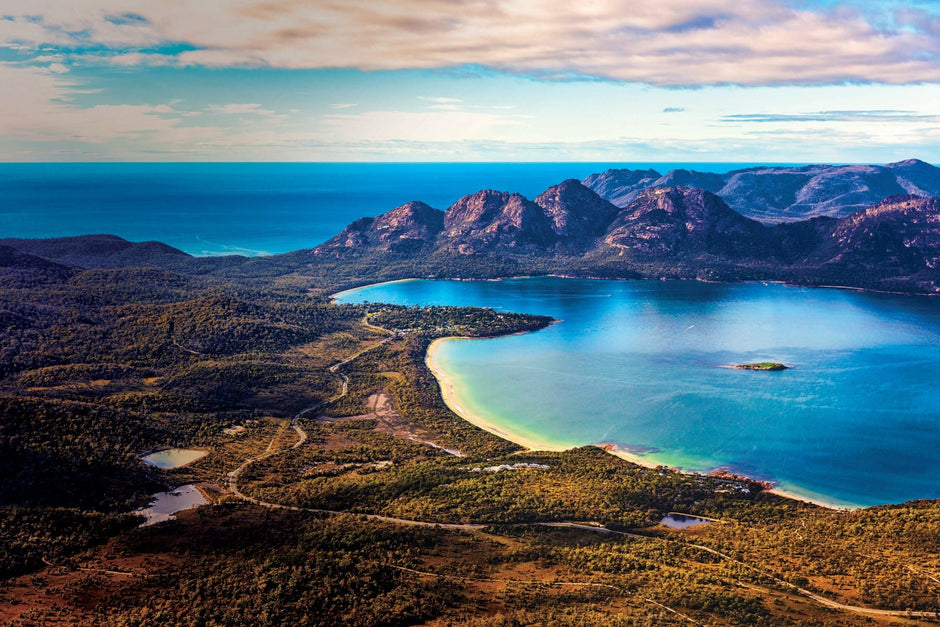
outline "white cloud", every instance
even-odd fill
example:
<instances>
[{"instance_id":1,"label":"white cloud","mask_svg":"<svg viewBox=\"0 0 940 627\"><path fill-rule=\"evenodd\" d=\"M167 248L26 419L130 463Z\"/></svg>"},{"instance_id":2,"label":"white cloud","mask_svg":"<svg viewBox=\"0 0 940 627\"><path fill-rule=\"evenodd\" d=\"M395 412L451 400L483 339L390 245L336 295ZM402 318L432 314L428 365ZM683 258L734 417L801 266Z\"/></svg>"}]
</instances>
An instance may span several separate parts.
<instances>
[{"instance_id":1,"label":"white cloud","mask_svg":"<svg viewBox=\"0 0 940 627\"><path fill-rule=\"evenodd\" d=\"M256 103L217 105L207 113L251 116L252 124L241 127L208 124L196 125L192 122L205 112L181 109L177 100L152 104L102 104L80 107L75 97L95 91L82 88L70 74L59 74L40 67L27 67L0 62L0 83L3 87L3 96L0 100L0 160L117 159L151 159L158 156L180 159L247 159L272 158L280 148L302 146L314 141L314 135L278 129L284 118ZM322 142L323 136L317 133L316 140Z\"/></svg>"},{"instance_id":2,"label":"white cloud","mask_svg":"<svg viewBox=\"0 0 940 627\"><path fill-rule=\"evenodd\" d=\"M826 11L800 2L795 9L781 0L601 0L586 2L511 0L382 0L310 0L202 0L199 4L184 0L33 0L27 5L0 0L11 7L0 9L0 14L15 15L15 20L0 20L0 45L19 46L100 44L121 50L115 63L142 64L173 62L184 65L389 70L412 68L453 68L474 64L503 71L551 77L589 76L667 86L714 84L770 85L875 82L898 84L940 81L940 17L923 11L898 12L897 26L888 26L843 2ZM175 42L193 48L172 56L126 50ZM26 14L42 17L39 23L23 19Z\"/></svg>"},{"instance_id":3,"label":"white cloud","mask_svg":"<svg viewBox=\"0 0 940 627\"><path fill-rule=\"evenodd\" d=\"M372 111L359 114L330 114L323 116L329 135L350 142L365 141L384 142L395 141L418 142L434 142L461 141L471 139L498 138L504 135L508 127L514 127L522 124L521 119L483 112L453 111L434 111L417 112L395 111Z\"/></svg>"},{"instance_id":4,"label":"white cloud","mask_svg":"<svg viewBox=\"0 0 940 627\"><path fill-rule=\"evenodd\" d=\"M207 108L210 112L228 115L253 115L268 116L275 115L275 111L262 108L262 104L252 103L234 103L222 105L211 105Z\"/></svg>"},{"instance_id":5,"label":"white cloud","mask_svg":"<svg viewBox=\"0 0 940 627\"><path fill-rule=\"evenodd\" d=\"M117 54L107 57L108 63L115 66L131 67L140 66L162 66L175 65L177 61L176 57L172 55L156 53L147 53L132 52L128 53Z\"/></svg>"},{"instance_id":6,"label":"white cloud","mask_svg":"<svg viewBox=\"0 0 940 627\"><path fill-rule=\"evenodd\" d=\"M462 99L447 97L431 97L419 96L418 99L422 101L426 101L431 102L438 104L456 104L464 102Z\"/></svg>"},{"instance_id":7,"label":"white cloud","mask_svg":"<svg viewBox=\"0 0 940 627\"><path fill-rule=\"evenodd\" d=\"M355 103L336 103L331 105L331 108L334 109L339 110L353 108L358 105Z\"/></svg>"},{"instance_id":8,"label":"white cloud","mask_svg":"<svg viewBox=\"0 0 940 627\"><path fill-rule=\"evenodd\" d=\"M170 131L176 123L173 109L167 105L100 105L84 108L75 106L69 102L73 95L72 84L64 76L36 68L22 68L0 63L0 84L4 84L4 98L0 99L0 138L24 140L43 143L80 142L95 144L105 143L116 138L142 137L148 134Z\"/></svg>"},{"instance_id":9,"label":"white cloud","mask_svg":"<svg viewBox=\"0 0 940 627\"><path fill-rule=\"evenodd\" d=\"M2 18L3 14L7 14L7 10L0 6L0 46L14 49L35 48L41 44L61 46L70 44L72 40L67 34L50 29L23 16ZM17 12L23 11L20 7Z\"/></svg>"}]
</instances>

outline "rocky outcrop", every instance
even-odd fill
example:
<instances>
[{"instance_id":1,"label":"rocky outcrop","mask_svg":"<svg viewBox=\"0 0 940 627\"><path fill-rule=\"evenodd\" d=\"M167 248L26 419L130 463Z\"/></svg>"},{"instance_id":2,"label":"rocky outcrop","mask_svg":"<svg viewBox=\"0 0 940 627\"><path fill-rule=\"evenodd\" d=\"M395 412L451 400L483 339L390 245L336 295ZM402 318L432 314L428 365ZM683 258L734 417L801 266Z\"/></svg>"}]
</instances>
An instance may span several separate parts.
<instances>
[{"instance_id":1,"label":"rocky outcrop","mask_svg":"<svg viewBox=\"0 0 940 627\"><path fill-rule=\"evenodd\" d=\"M584 276L625 277L649 276L706 278L711 280L774 279L810 284L831 284L940 294L940 218L937 198L895 195L844 218L820 217L771 225L742 216L716 194L703 189L679 186L642 189L624 208L617 207L577 181L568 180L546 190L532 202L518 194L486 190L463 197L443 213L420 203L410 203L376 218L365 218L352 223L339 235L313 251L314 256L333 255L338 261L361 257L371 268L397 268L396 272L437 276L495 277L530 272L556 272ZM763 195L792 203L800 199L790 195L795 187L806 190L820 171L814 166L778 174L737 172L732 181L747 188L749 176L765 176L781 185L776 188L763 187ZM866 167L857 167L847 179L846 188L857 190L856 177L872 174ZM897 168L921 173L921 166L910 163Z\"/></svg>"},{"instance_id":2,"label":"rocky outcrop","mask_svg":"<svg viewBox=\"0 0 940 627\"><path fill-rule=\"evenodd\" d=\"M549 188L535 199L535 203L542 208L551 221L551 230L561 239L572 241L588 241L601 236L620 211L615 205L601 198L597 194L574 179L570 179Z\"/></svg>"},{"instance_id":3,"label":"rocky outcrop","mask_svg":"<svg viewBox=\"0 0 940 627\"><path fill-rule=\"evenodd\" d=\"M542 208L519 194L488 190L463 197L445 211L444 218L444 228L439 241L439 247L467 254L504 249L519 250L532 247L541 248L553 245L557 238L550 219Z\"/></svg>"},{"instance_id":4,"label":"rocky outcrop","mask_svg":"<svg viewBox=\"0 0 940 627\"><path fill-rule=\"evenodd\" d=\"M835 222L826 241L814 251L807 261L813 264L828 268L837 267L843 272L864 273L871 276L923 276L925 280L940 274L940 200L909 195L888 198L876 205Z\"/></svg>"},{"instance_id":5,"label":"rocky outcrop","mask_svg":"<svg viewBox=\"0 0 940 627\"><path fill-rule=\"evenodd\" d=\"M767 227L744 217L730 209L718 196L705 190L683 187L649 189L643 192L629 205L621 211L602 241L609 246L646 256L681 256L708 254L733 258L765 258L774 250Z\"/></svg>"},{"instance_id":6,"label":"rocky outcrop","mask_svg":"<svg viewBox=\"0 0 940 627\"><path fill-rule=\"evenodd\" d=\"M321 254L363 253L386 252L404 254L414 254L433 246L444 227L444 213L421 202L410 202L376 218L362 218L352 223L338 235L316 249Z\"/></svg>"}]
</instances>

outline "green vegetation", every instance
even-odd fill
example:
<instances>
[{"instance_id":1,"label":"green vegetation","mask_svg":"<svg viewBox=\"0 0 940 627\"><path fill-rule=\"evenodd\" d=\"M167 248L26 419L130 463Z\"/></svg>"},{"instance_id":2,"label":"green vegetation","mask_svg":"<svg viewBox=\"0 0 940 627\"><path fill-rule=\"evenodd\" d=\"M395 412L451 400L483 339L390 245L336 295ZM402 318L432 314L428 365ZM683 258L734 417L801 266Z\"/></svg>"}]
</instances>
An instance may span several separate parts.
<instances>
[{"instance_id":1,"label":"green vegetation","mask_svg":"<svg viewBox=\"0 0 940 627\"><path fill-rule=\"evenodd\" d=\"M790 367L778 362L757 362L759 363L741 364L736 364L731 367L735 369L753 370L772 371L781 371L789 368Z\"/></svg>"},{"instance_id":2,"label":"green vegetation","mask_svg":"<svg viewBox=\"0 0 940 627\"><path fill-rule=\"evenodd\" d=\"M45 272L33 282L21 267L6 279L0 314L0 452L0 622L16 625L79 624L517 625L522 624L605 625L863 625L894 620L828 608L788 588L784 581L846 605L935 612L940 604L940 504L928 501L842 513L777 497L746 481L642 468L590 447L563 452L531 452L474 427L449 411L424 360L429 342L445 335L481 336L539 330L552 322L548 318L453 307L337 306L326 301L327 289L347 286L362 268L337 269L336 275L280 273L269 261L171 271L146 269ZM215 504L181 514L180 520L142 529L129 512L155 490L195 481ZM139 455L164 446L198 447L211 453L186 468L163 472L140 464ZM343 512L334 515L260 507L239 501L227 490L230 472L266 451L272 454L246 467L237 482L243 494L273 504ZM669 510L709 516L723 521L684 533L654 526ZM408 520L475 525L469 529L417 527L362 517L364 513ZM537 523L601 524L624 535ZM290 418L311 407L297 422L309 438L298 448Z\"/></svg>"}]
</instances>

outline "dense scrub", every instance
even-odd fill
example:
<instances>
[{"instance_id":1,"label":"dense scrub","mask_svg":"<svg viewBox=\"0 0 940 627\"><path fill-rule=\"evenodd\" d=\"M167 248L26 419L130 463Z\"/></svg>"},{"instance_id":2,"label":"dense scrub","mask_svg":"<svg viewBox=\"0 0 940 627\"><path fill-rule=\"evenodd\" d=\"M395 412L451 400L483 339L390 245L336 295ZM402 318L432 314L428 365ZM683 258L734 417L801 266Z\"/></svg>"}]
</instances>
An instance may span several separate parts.
<instances>
[{"instance_id":1,"label":"dense scrub","mask_svg":"<svg viewBox=\"0 0 940 627\"><path fill-rule=\"evenodd\" d=\"M170 269L84 270L18 259L0 270L0 573L0 616L19 624L380 624L499 625L532 624L608 625L689 624L679 613L711 625L856 625L868 620L822 608L773 582L776 577L843 602L901 610L938 608L940 521L936 501L837 513L764 493L756 484L639 467L591 447L556 453L528 452L459 418L448 409L424 360L430 340L447 335L481 336L535 330L552 322L544 317L504 314L484 309L332 305L325 292L383 276L416 276L429 270L419 262L330 264L305 257L310 272L296 259L179 262ZM186 514L178 521L140 530L128 512L151 491L195 481L219 504ZM238 504L225 490L231 470L266 451L275 453L245 470L238 485L251 496L280 504L352 512L332 517ZM145 468L138 456L166 446L199 447L211 453L188 468L165 472ZM440 260L442 273L478 276L535 268L505 257L484 270L482 257ZM355 512L417 520L491 525L473 534L364 521ZM724 521L681 535L652 526L667 511L707 515ZM644 536L633 538L530 525L555 521L597 522ZM310 439L296 450L290 417L313 407L300 421ZM642 272L694 273L694 267L643 266ZM395 416L371 415L379 395L386 396ZM603 275L604 259L579 269Z\"/></svg>"}]
</instances>

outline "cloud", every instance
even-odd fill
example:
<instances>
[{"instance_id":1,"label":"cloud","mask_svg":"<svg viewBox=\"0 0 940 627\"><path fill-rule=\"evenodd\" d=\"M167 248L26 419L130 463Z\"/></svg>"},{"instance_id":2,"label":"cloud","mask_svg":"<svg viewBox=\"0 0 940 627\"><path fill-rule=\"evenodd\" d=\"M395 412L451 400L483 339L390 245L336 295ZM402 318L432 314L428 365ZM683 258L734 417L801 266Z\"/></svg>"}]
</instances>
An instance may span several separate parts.
<instances>
[{"instance_id":1,"label":"cloud","mask_svg":"<svg viewBox=\"0 0 940 627\"><path fill-rule=\"evenodd\" d=\"M275 115L276 111L265 109L261 104L253 103L234 103L222 105L209 105L208 110L213 113L228 115L257 115L266 116Z\"/></svg>"},{"instance_id":2,"label":"cloud","mask_svg":"<svg viewBox=\"0 0 940 627\"><path fill-rule=\"evenodd\" d=\"M179 110L175 101L153 104L99 104L92 106L80 106L75 103L76 96L95 91L85 89L68 74L59 74L40 67L24 67L9 63L0 63L0 83L4 88L4 97L0 99L0 141L4 147L4 159L16 158L16 153L5 148L13 145L30 147L21 155L49 158L68 150L84 151L76 154L101 154L110 158L121 158L114 150L122 145L138 158L152 150L159 149L181 154L193 150L208 154L205 147L208 143L238 133L229 129L212 126L191 126L184 121L199 115L198 111ZM250 112L267 114L259 105L220 105L217 112L244 110Z\"/></svg>"},{"instance_id":3,"label":"cloud","mask_svg":"<svg viewBox=\"0 0 940 627\"><path fill-rule=\"evenodd\" d=\"M358 105L355 103L336 103L331 105L331 108L334 109L339 110L353 108Z\"/></svg>"},{"instance_id":4,"label":"cloud","mask_svg":"<svg viewBox=\"0 0 940 627\"><path fill-rule=\"evenodd\" d=\"M82 108L70 104L73 93L72 84L61 75L38 68L20 68L6 64L0 64L0 84L4 84L4 98L0 99L0 137L39 142L68 142L102 143L118 137L141 137L151 133L169 132L175 124L173 108L166 105L100 105Z\"/></svg>"},{"instance_id":5,"label":"cloud","mask_svg":"<svg viewBox=\"0 0 940 627\"><path fill-rule=\"evenodd\" d=\"M167 54L157 53L149 53L131 52L127 53L117 54L107 57L107 61L114 66L134 67L141 66L147 66L154 67L175 65L177 61L176 56Z\"/></svg>"},{"instance_id":6,"label":"cloud","mask_svg":"<svg viewBox=\"0 0 940 627\"><path fill-rule=\"evenodd\" d=\"M848 137L837 134L819 134L827 141L824 146L807 146L803 133L770 136L727 137L717 151L716 141L675 138L664 140L628 136L581 141L535 141L527 142L507 141L496 138L437 141L392 140L388 141L313 141L301 149L310 158L336 160L354 154L359 160L386 161L393 160L496 161L539 160L548 161L643 162L647 163L689 161L691 156L704 161L729 159L723 148L730 147L739 161L762 162L779 162L884 163L901 160L916 155L937 163L937 132L912 143L899 143L892 138L881 139L864 134L854 134Z\"/></svg>"},{"instance_id":7,"label":"cloud","mask_svg":"<svg viewBox=\"0 0 940 627\"><path fill-rule=\"evenodd\" d=\"M604 122L582 130L562 129L513 109L478 108L471 103L461 110L441 110L419 105L412 111L337 109L316 117L302 111L291 111L287 121L281 114L267 115L263 104L248 102L208 105L170 98L143 104L102 104L84 107L86 87L76 73L56 74L43 67L27 67L0 62L0 82L4 87L4 98L0 99L0 160L122 159L127 160L397 160L510 161L514 160L649 161L727 160L729 154L742 161L890 162L916 155L932 162L940 162L940 126L919 118L921 114L905 110L826 111L800 115L867 116L871 123L809 127L798 124L722 123L703 130L702 125L681 129L674 124L667 133L655 124L610 124L605 116L590 114ZM932 102L933 88L920 88L917 101ZM908 123L881 123L882 118L901 117ZM657 117L661 105L650 110L650 119Z\"/></svg>"},{"instance_id":8,"label":"cloud","mask_svg":"<svg viewBox=\"0 0 940 627\"><path fill-rule=\"evenodd\" d=\"M661 111L664 113L677 113L686 111L684 107L666 107Z\"/></svg>"},{"instance_id":9,"label":"cloud","mask_svg":"<svg viewBox=\"0 0 940 627\"><path fill-rule=\"evenodd\" d=\"M940 114L933 115L904 110L850 110L846 111L824 111L808 113L785 114L767 113L739 114L726 115L721 120L729 122L778 123L831 122L903 122L940 123Z\"/></svg>"},{"instance_id":10,"label":"cloud","mask_svg":"<svg viewBox=\"0 0 940 627\"><path fill-rule=\"evenodd\" d=\"M431 97L419 96L418 99L422 101L426 101L431 102L438 104L456 104L464 102L462 99L447 97Z\"/></svg>"},{"instance_id":11,"label":"cloud","mask_svg":"<svg viewBox=\"0 0 940 627\"><path fill-rule=\"evenodd\" d=\"M604 0L589 3L516 0L382 0L309 0L203 0L197 4L183 0L31 0L26 8L0 10L12 17L0 21L0 45L20 48L104 46L124 65L164 63L218 67L267 67L297 69L356 68L364 71L479 67L551 79L587 77L670 86L731 84L748 85L809 85L866 82L894 84L940 82L940 17L935 13L914 8L896 11L893 18L868 13L845 2L826 8L803 2L789 4L783 0ZM153 56L153 47L179 44L177 53Z\"/></svg>"},{"instance_id":12,"label":"cloud","mask_svg":"<svg viewBox=\"0 0 940 627\"><path fill-rule=\"evenodd\" d=\"M338 137L350 142L361 141L386 142L396 141L419 142L439 142L473 140L502 137L507 128L524 124L519 118L484 112L455 110L429 110L419 112L397 111L371 111L358 114L328 114L323 116L329 136Z\"/></svg>"}]
</instances>

